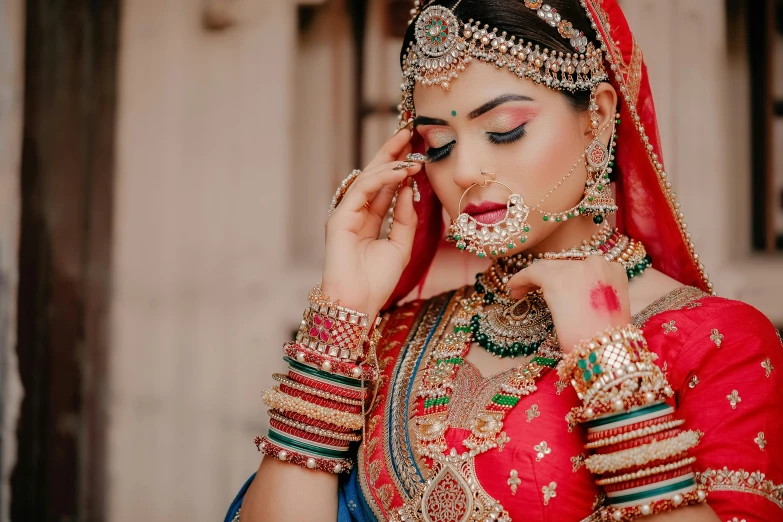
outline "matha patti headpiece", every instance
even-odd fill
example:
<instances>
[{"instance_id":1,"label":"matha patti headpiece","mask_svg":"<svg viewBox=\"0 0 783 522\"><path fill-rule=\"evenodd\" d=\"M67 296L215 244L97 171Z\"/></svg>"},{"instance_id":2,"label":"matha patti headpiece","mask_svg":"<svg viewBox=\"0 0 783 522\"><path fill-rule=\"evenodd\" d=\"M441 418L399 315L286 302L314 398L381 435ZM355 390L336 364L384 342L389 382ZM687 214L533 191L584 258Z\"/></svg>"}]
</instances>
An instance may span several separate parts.
<instances>
[{"instance_id":1,"label":"matha patti headpiece","mask_svg":"<svg viewBox=\"0 0 783 522\"><path fill-rule=\"evenodd\" d=\"M600 48L589 42L583 32L577 30L553 8L541 0L521 0L525 7L536 10L539 18L551 26L557 28L560 35L568 39L575 50L573 54L553 51L508 35L474 20L464 23L453 13L461 0L451 8L438 5L425 8L419 13L417 4L412 11L415 19L414 43L407 49L403 64L402 102L400 106L400 128L414 120L413 91L417 82L426 86L439 85L447 91L451 84L474 58L495 65L498 69L505 68L522 78L527 78L557 90L580 91L592 90L594 86L609 79L603 64L603 54Z\"/></svg>"}]
</instances>

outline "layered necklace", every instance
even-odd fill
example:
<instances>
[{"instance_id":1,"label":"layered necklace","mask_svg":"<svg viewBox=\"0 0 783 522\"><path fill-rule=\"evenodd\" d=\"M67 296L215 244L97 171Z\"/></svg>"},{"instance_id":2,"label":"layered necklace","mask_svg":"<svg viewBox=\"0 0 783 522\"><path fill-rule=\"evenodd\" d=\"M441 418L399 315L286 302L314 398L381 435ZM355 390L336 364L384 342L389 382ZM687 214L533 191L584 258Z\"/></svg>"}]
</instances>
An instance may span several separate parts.
<instances>
[{"instance_id":1,"label":"layered necklace","mask_svg":"<svg viewBox=\"0 0 783 522\"><path fill-rule=\"evenodd\" d=\"M535 352L554 329L551 313L540 291L531 292L521 299L512 299L506 285L513 275L541 259L583 259L592 255L602 255L607 261L620 263L624 266L629 279L641 274L650 266L652 261L642 244L623 235L608 225L588 241L584 241L581 246L555 253L544 254L535 258L531 255L518 254L498 259L484 272L477 274L474 287L477 295L481 297L482 304L470 318L469 325L473 340L489 352L500 357L529 356Z\"/></svg>"}]
</instances>

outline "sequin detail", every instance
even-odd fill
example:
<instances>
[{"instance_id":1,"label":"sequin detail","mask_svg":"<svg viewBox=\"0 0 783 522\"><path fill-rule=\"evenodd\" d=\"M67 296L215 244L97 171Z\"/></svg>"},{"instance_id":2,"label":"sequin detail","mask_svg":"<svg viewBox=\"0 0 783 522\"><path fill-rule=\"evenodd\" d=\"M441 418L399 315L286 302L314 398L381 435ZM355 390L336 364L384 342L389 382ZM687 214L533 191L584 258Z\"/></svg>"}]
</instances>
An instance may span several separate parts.
<instances>
[{"instance_id":1,"label":"sequin detail","mask_svg":"<svg viewBox=\"0 0 783 522\"><path fill-rule=\"evenodd\" d=\"M553 481L547 486L542 487L542 491L544 500L544 505L548 505L549 501L556 496L556 490L557 484Z\"/></svg>"},{"instance_id":2,"label":"sequin detail","mask_svg":"<svg viewBox=\"0 0 783 522\"><path fill-rule=\"evenodd\" d=\"M662 325L664 332L664 334L669 334L669 333L678 331L677 326L676 328L675 320L672 320L667 323L663 323Z\"/></svg>"},{"instance_id":3,"label":"sequin detail","mask_svg":"<svg viewBox=\"0 0 783 522\"><path fill-rule=\"evenodd\" d=\"M517 470L512 469L510 473L510 477L507 481L507 483L510 487L513 495L515 495L517 491L519 485L522 481L519 479Z\"/></svg>"},{"instance_id":4,"label":"sequin detail","mask_svg":"<svg viewBox=\"0 0 783 522\"><path fill-rule=\"evenodd\" d=\"M737 390L732 390L731 394L727 395L726 397L729 402L730 402L732 409L736 409L737 404L742 401L739 395Z\"/></svg>"}]
</instances>

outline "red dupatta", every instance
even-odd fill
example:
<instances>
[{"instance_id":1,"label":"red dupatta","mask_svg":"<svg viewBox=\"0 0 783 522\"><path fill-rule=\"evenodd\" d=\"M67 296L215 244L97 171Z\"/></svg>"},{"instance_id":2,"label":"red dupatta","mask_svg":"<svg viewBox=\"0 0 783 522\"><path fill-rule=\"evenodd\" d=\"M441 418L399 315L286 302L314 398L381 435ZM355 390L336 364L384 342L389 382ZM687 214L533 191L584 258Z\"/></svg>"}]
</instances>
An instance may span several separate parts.
<instances>
[{"instance_id":1,"label":"red dupatta","mask_svg":"<svg viewBox=\"0 0 783 522\"><path fill-rule=\"evenodd\" d=\"M682 283L712 292L713 288L694 249L664 169L655 109L646 68L641 51L635 40L617 0L580 0L596 30L596 38L606 46L605 54L611 83L618 92L621 101L619 109L623 123L617 129L618 145L614 169L618 172L615 193L618 206L617 224L622 232L642 242L655 261L656 268ZM414 240L412 257L387 305L392 305L410 293L424 278L435 254L443 232L441 206L423 170L415 177L421 193L421 201L415 206L420 223ZM413 144L416 150L422 150L421 142Z\"/></svg>"}]
</instances>

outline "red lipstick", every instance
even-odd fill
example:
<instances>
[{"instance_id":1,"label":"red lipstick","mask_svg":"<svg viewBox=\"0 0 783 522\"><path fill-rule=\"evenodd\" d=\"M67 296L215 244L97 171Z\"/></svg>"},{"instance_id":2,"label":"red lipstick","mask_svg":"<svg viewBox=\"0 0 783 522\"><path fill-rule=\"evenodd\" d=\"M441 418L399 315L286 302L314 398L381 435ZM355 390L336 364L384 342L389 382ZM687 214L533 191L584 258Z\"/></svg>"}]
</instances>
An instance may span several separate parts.
<instances>
[{"instance_id":1,"label":"red lipstick","mask_svg":"<svg viewBox=\"0 0 783 522\"><path fill-rule=\"evenodd\" d=\"M507 209L507 203L499 203L491 201L485 201L478 204L468 204L462 212L468 214L481 224L490 225L498 223L506 217Z\"/></svg>"}]
</instances>

